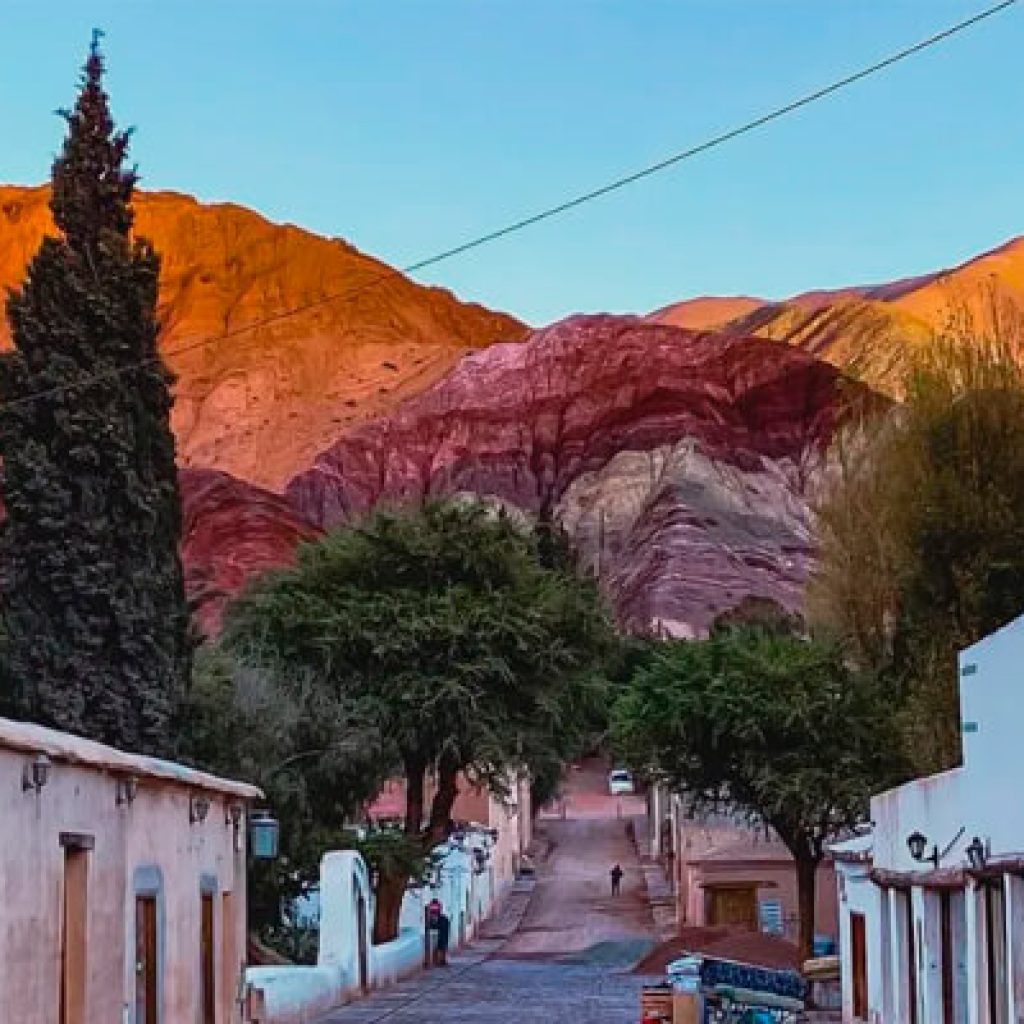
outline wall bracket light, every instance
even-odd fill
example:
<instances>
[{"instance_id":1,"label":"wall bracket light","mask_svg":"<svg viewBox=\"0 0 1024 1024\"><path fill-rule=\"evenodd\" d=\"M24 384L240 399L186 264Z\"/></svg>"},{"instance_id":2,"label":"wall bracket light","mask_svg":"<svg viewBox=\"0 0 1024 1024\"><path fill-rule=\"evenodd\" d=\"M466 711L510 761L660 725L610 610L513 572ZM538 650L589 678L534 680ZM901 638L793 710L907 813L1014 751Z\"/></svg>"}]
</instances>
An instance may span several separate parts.
<instances>
[{"instance_id":1,"label":"wall bracket light","mask_svg":"<svg viewBox=\"0 0 1024 1024\"><path fill-rule=\"evenodd\" d=\"M911 857L918 862L930 862L935 869L939 868L941 860L947 856L965 832L965 828L961 827L957 834L944 850L940 851L937 845L933 843L931 851L927 853L928 840L926 836L919 831L914 832L907 838L907 844Z\"/></svg>"},{"instance_id":2,"label":"wall bracket light","mask_svg":"<svg viewBox=\"0 0 1024 1024\"><path fill-rule=\"evenodd\" d=\"M210 801L201 793L190 798L189 813L189 818L190 824L201 823L206 819L210 806Z\"/></svg>"},{"instance_id":3,"label":"wall bracket light","mask_svg":"<svg viewBox=\"0 0 1024 1024\"><path fill-rule=\"evenodd\" d=\"M138 790L138 782L137 778L133 776L117 779L115 790L115 801L117 806L121 806L126 804L130 806L135 800Z\"/></svg>"},{"instance_id":4,"label":"wall bracket light","mask_svg":"<svg viewBox=\"0 0 1024 1024\"><path fill-rule=\"evenodd\" d=\"M23 791L33 790L38 794L49 781L52 764L47 755L40 753L29 763L24 766L22 780L22 787Z\"/></svg>"}]
</instances>

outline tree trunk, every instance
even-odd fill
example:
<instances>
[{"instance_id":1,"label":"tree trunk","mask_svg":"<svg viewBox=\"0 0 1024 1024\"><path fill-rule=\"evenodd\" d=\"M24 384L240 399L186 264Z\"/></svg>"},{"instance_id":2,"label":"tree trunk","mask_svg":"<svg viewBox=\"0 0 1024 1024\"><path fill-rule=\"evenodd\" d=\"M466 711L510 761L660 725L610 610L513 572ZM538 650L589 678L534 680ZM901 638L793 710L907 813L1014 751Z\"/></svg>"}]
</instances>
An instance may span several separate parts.
<instances>
[{"instance_id":1,"label":"tree trunk","mask_svg":"<svg viewBox=\"0 0 1024 1024\"><path fill-rule=\"evenodd\" d=\"M819 859L809 854L805 853L796 857L796 866L798 886L799 928L799 953L802 960L810 959L813 954L813 941L815 930L816 888L816 875Z\"/></svg>"},{"instance_id":2,"label":"tree trunk","mask_svg":"<svg viewBox=\"0 0 1024 1024\"><path fill-rule=\"evenodd\" d=\"M398 936L401 908L408 881L405 875L389 876L382 874L378 881L375 903L373 934L373 941L375 945L394 940Z\"/></svg>"},{"instance_id":3,"label":"tree trunk","mask_svg":"<svg viewBox=\"0 0 1024 1024\"><path fill-rule=\"evenodd\" d=\"M408 760L405 765L405 770L407 783L405 824L404 828L407 835L419 835L423 825L425 798L425 767L421 764Z\"/></svg>"},{"instance_id":4,"label":"tree trunk","mask_svg":"<svg viewBox=\"0 0 1024 1024\"><path fill-rule=\"evenodd\" d=\"M443 755L438 764L438 788L432 801L429 824L424 838L425 848L429 850L446 839L448 834L448 825L451 818L451 811L458 794L457 778L459 767L454 758L448 755Z\"/></svg>"}]
</instances>

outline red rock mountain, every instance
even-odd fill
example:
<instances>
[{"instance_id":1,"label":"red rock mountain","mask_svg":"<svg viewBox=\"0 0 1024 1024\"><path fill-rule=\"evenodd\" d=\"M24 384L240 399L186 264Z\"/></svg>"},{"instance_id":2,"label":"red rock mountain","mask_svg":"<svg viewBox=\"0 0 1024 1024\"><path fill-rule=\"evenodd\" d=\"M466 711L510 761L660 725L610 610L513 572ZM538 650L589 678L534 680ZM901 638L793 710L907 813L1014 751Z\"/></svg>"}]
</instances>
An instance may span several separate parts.
<instances>
[{"instance_id":1,"label":"red rock mountain","mask_svg":"<svg viewBox=\"0 0 1024 1024\"><path fill-rule=\"evenodd\" d=\"M313 539L321 533L317 528L297 515L282 497L215 470L183 469L179 475L183 512L182 552L186 573L186 585L197 623L207 633L216 631L225 605L253 575L289 562L300 541Z\"/></svg>"},{"instance_id":2,"label":"red rock mountain","mask_svg":"<svg viewBox=\"0 0 1024 1024\"><path fill-rule=\"evenodd\" d=\"M429 495L469 492L490 496L534 514L549 508L569 531L614 598L624 621L636 627L656 623L678 635L704 630L714 616L751 594L773 598L792 610L799 607L810 553L808 493L843 406L837 370L795 348L757 340L729 338L646 322L632 317L578 316L532 334L524 344L496 345L464 358L448 376L386 417L354 428L289 484L286 497L303 516L325 528L350 519L377 503L413 501Z\"/></svg>"},{"instance_id":3,"label":"red rock mountain","mask_svg":"<svg viewBox=\"0 0 1024 1024\"><path fill-rule=\"evenodd\" d=\"M459 301L448 291L418 285L340 240L324 238L290 225L275 225L253 212L233 204L202 204L188 196L163 192L136 196L136 227L162 254L160 309L163 351L178 376L174 422L182 465L218 468L263 486L278 487L352 424L384 412L436 381L469 349L523 337L526 329L512 317ZM53 231L46 188L0 186L0 289L19 284L44 232ZM249 332L245 326L309 303L309 310ZM0 347L10 345L6 318L0 316Z\"/></svg>"},{"instance_id":4,"label":"red rock mountain","mask_svg":"<svg viewBox=\"0 0 1024 1024\"><path fill-rule=\"evenodd\" d=\"M993 292L1024 301L1024 242L1013 242L955 270L877 287L806 293L784 303L708 298L658 311L649 317L578 316L532 333L511 317L460 301L444 290L419 286L344 243L276 224L231 204L204 205L184 196L160 193L139 196L136 223L164 255L160 305L164 351L179 376L175 422L183 471L184 553L189 591L204 629L216 630L225 601L254 573L289 560L296 544L381 502L468 491L499 499L532 514L548 509L561 520L612 595L625 622L685 634L701 631L717 613L754 594L798 608L812 550L808 508L829 439L851 403L874 400L867 388L851 388L835 367L854 367L867 382L893 390L902 351L931 333L955 303L980 309ZM49 222L44 189L0 188L0 285L16 285ZM301 305L298 317L272 318ZM0 346L10 341L0 320Z\"/></svg>"}]
</instances>

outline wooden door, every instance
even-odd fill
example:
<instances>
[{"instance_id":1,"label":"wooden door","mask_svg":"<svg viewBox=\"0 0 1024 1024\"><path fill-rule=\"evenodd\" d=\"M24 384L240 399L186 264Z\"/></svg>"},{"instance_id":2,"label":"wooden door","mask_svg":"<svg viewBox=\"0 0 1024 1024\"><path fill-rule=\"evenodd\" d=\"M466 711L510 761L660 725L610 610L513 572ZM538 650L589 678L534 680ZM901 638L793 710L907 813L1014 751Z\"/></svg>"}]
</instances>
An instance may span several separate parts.
<instances>
[{"instance_id":1,"label":"wooden door","mask_svg":"<svg viewBox=\"0 0 1024 1024\"><path fill-rule=\"evenodd\" d=\"M1009 981L1008 983L1005 903L1002 878L985 884L985 909L987 980L990 1024L1008 1024Z\"/></svg>"},{"instance_id":2,"label":"wooden door","mask_svg":"<svg viewBox=\"0 0 1024 1024\"><path fill-rule=\"evenodd\" d=\"M940 894L940 947L942 1003L943 1024L955 1024L954 1013L954 976L955 968L953 938L951 895L949 891L943 890Z\"/></svg>"},{"instance_id":3,"label":"wooden door","mask_svg":"<svg viewBox=\"0 0 1024 1024\"><path fill-rule=\"evenodd\" d=\"M240 999L240 979L241 967L237 957L235 907L233 895L229 890L222 894L221 919L221 1000L224 1007L224 1024L231 1024L235 1019L235 1008Z\"/></svg>"},{"instance_id":4,"label":"wooden door","mask_svg":"<svg viewBox=\"0 0 1024 1024\"><path fill-rule=\"evenodd\" d=\"M204 890L201 894L200 955L200 965L202 1024L216 1024L215 950L214 939L214 894Z\"/></svg>"},{"instance_id":5,"label":"wooden door","mask_svg":"<svg viewBox=\"0 0 1024 1024\"><path fill-rule=\"evenodd\" d=\"M866 926L864 914L850 913L851 935L851 956L853 1007L853 1015L858 1020L867 1020L868 1012L867 953L866 942Z\"/></svg>"},{"instance_id":6,"label":"wooden door","mask_svg":"<svg viewBox=\"0 0 1024 1024\"><path fill-rule=\"evenodd\" d=\"M755 931L757 926L756 905L756 890L752 887L738 887L734 888L712 889L710 893L710 909L708 925L715 926L740 927Z\"/></svg>"},{"instance_id":7,"label":"wooden door","mask_svg":"<svg viewBox=\"0 0 1024 1024\"><path fill-rule=\"evenodd\" d=\"M136 971L135 1024L158 1024L158 988L157 911L156 896L151 894L141 894L136 897Z\"/></svg>"},{"instance_id":8,"label":"wooden door","mask_svg":"<svg viewBox=\"0 0 1024 1024\"><path fill-rule=\"evenodd\" d=\"M64 877L61 937L61 965L59 1015L60 1024L86 1024L86 965L88 853L86 849L66 848L64 854Z\"/></svg>"}]
</instances>

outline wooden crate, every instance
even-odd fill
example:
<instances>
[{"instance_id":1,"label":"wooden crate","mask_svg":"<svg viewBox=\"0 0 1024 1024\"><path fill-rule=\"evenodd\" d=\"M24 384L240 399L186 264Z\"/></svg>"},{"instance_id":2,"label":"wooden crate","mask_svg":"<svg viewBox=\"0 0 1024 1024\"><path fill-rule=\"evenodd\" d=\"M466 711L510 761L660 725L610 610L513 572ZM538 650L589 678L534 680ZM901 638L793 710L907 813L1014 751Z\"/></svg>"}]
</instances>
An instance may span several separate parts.
<instances>
[{"instance_id":1,"label":"wooden crate","mask_svg":"<svg viewBox=\"0 0 1024 1024\"><path fill-rule=\"evenodd\" d=\"M658 986L645 986L641 992L641 1019L650 1016L661 1015L666 1022L671 1022L673 1013L673 994L671 988Z\"/></svg>"}]
</instances>

